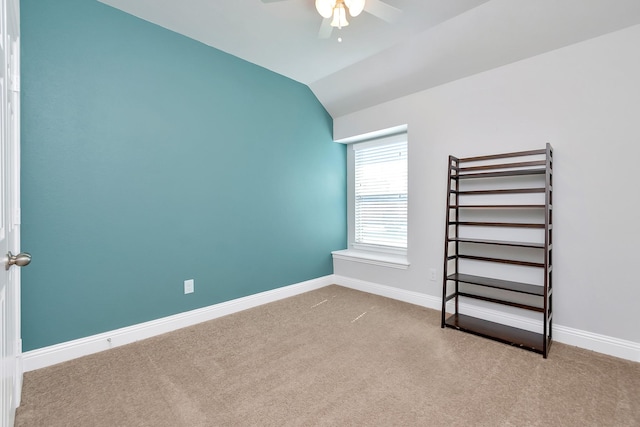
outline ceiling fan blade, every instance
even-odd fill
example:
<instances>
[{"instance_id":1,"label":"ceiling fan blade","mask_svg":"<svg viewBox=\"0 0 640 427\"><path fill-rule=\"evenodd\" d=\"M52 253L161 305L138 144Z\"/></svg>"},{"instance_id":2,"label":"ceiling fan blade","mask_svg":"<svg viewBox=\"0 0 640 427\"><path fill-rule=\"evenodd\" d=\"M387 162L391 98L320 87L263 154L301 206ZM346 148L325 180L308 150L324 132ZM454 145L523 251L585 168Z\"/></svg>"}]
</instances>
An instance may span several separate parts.
<instances>
[{"instance_id":1,"label":"ceiling fan blade","mask_svg":"<svg viewBox=\"0 0 640 427\"><path fill-rule=\"evenodd\" d=\"M394 23L398 21L402 14L402 10L392 6L380 0L366 0L365 6L364 10L369 13L381 19L390 23Z\"/></svg>"},{"instance_id":2,"label":"ceiling fan blade","mask_svg":"<svg viewBox=\"0 0 640 427\"><path fill-rule=\"evenodd\" d=\"M318 34L318 38L322 39L326 39L330 37L332 33L333 27L329 24L331 24L331 18L324 18L322 22L319 29Z\"/></svg>"}]
</instances>

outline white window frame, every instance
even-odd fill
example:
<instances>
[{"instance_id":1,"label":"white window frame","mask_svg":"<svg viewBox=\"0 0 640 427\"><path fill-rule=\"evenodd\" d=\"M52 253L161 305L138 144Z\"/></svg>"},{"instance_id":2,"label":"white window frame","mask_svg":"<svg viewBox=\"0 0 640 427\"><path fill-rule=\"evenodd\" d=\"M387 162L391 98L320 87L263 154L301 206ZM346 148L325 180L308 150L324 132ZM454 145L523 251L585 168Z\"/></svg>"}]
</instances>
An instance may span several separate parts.
<instances>
[{"instance_id":1,"label":"white window frame","mask_svg":"<svg viewBox=\"0 0 640 427\"><path fill-rule=\"evenodd\" d=\"M409 242L407 241L407 248L399 248L384 246L363 244L355 242L355 151L354 149L356 144L365 144L370 146L390 144L405 141L407 142L407 152L410 152L408 145L408 135L405 128L402 133L396 133L392 135L371 139L350 140L352 146L347 148L347 186L348 242L348 249L333 252L334 259L340 259L393 268L403 269L407 269L410 265L408 261L408 248ZM409 224L409 219L407 216L407 227ZM409 236L407 231L407 240Z\"/></svg>"}]
</instances>

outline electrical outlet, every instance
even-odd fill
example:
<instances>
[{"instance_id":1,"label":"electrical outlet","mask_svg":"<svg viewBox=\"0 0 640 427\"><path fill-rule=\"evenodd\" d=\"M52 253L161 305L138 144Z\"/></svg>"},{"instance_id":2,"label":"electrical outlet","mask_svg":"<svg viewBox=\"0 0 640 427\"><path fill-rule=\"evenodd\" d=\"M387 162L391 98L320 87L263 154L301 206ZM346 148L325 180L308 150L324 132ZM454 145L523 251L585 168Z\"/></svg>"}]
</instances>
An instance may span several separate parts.
<instances>
[{"instance_id":1,"label":"electrical outlet","mask_svg":"<svg viewBox=\"0 0 640 427\"><path fill-rule=\"evenodd\" d=\"M194 293L194 279L189 279L184 281L184 294Z\"/></svg>"},{"instance_id":2,"label":"electrical outlet","mask_svg":"<svg viewBox=\"0 0 640 427\"><path fill-rule=\"evenodd\" d=\"M432 281L436 281L436 269L432 268L429 270L430 280Z\"/></svg>"}]
</instances>

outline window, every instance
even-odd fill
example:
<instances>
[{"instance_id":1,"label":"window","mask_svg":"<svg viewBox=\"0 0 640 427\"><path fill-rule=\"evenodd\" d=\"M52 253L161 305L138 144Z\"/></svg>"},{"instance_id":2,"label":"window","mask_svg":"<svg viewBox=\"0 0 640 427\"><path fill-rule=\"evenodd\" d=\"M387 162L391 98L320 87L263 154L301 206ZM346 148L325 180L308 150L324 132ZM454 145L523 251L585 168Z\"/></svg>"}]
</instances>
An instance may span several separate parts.
<instances>
[{"instance_id":1,"label":"window","mask_svg":"<svg viewBox=\"0 0 640 427\"><path fill-rule=\"evenodd\" d=\"M406 134L354 144L354 221L353 248L375 250L394 253L406 253L407 243L408 179L407 167L408 147Z\"/></svg>"},{"instance_id":2,"label":"window","mask_svg":"<svg viewBox=\"0 0 640 427\"><path fill-rule=\"evenodd\" d=\"M351 145L347 152L348 212L348 248L332 252L333 259L405 270L410 266L408 258L408 137L406 124L394 127L346 138L336 141Z\"/></svg>"}]
</instances>

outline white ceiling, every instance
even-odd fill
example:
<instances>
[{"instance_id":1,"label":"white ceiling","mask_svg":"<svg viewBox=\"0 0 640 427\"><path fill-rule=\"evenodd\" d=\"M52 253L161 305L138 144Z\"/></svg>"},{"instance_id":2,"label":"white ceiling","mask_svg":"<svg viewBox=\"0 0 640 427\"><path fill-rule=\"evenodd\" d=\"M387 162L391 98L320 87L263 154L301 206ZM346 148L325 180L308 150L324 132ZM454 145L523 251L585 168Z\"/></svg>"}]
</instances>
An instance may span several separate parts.
<instances>
[{"instance_id":1,"label":"white ceiling","mask_svg":"<svg viewBox=\"0 0 640 427\"><path fill-rule=\"evenodd\" d=\"M334 29L330 39L318 39L318 30L323 18L315 11L314 0L287 0L266 2L256 0L98 0L104 3L308 85L332 116L337 117L389 100L636 24L640 24L640 0L382 0L386 3L404 11L396 22L388 23L367 12L349 20L351 25L340 30Z\"/></svg>"}]
</instances>

